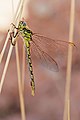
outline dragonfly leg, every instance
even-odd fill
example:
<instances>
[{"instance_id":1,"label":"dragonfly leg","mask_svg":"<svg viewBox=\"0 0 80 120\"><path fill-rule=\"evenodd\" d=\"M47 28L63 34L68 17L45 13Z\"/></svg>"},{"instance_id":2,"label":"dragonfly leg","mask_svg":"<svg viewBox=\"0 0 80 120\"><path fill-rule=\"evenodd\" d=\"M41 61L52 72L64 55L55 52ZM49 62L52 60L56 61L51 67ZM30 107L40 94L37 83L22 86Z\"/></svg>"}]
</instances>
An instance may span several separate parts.
<instances>
[{"instance_id":1,"label":"dragonfly leg","mask_svg":"<svg viewBox=\"0 0 80 120\"><path fill-rule=\"evenodd\" d=\"M12 23L11 24L15 29L19 29L14 25L16 24Z\"/></svg>"},{"instance_id":2,"label":"dragonfly leg","mask_svg":"<svg viewBox=\"0 0 80 120\"><path fill-rule=\"evenodd\" d=\"M12 35L11 33L9 38L11 41L11 43L14 47L15 45L16 44L12 42Z\"/></svg>"},{"instance_id":3,"label":"dragonfly leg","mask_svg":"<svg viewBox=\"0 0 80 120\"><path fill-rule=\"evenodd\" d=\"M15 31L11 32L10 33L10 37L9 38L11 41L11 43L14 47L16 43L16 41L15 39L13 43L12 38L16 38L18 34L18 30L15 35L14 32ZM9 32L10 30L7 31Z\"/></svg>"}]
</instances>

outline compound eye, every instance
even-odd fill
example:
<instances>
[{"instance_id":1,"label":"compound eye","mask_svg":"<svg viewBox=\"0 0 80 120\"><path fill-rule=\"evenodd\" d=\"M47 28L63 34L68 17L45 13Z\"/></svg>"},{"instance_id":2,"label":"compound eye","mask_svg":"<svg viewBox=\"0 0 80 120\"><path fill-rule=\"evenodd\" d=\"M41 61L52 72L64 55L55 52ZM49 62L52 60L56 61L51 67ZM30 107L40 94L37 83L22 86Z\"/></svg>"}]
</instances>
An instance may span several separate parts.
<instances>
[{"instance_id":1,"label":"compound eye","mask_svg":"<svg viewBox=\"0 0 80 120\"><path fill-rule=\"evenodd\" d=\"M23 25L26 26L26 22L23 22Z\"/></svg>"}]
</instances>

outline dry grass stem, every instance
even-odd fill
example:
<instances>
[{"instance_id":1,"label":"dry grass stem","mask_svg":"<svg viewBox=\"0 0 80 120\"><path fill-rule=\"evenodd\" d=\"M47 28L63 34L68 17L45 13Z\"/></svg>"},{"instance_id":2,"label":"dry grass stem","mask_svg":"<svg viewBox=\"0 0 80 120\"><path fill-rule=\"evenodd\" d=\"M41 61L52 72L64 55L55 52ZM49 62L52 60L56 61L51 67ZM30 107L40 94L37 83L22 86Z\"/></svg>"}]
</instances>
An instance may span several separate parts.
<instances>
[{"instance_id":1,"label":"dry grass stem","mask_svg":"<svg viewBox=\"0 0 80 120\"><path fill-rule=\"evenodd\" d=\"M8 65L9 64L10 56L11 56L12 50L13 48L11 44L6 63L5 63L5 67L4 68L3 74L1 79L2 80L0 84L0 91L1 91L4 82L4 79L5 79L6 71L7 71ZM24 10L22 9L23 7L22 7L23 6L24 0L20 0L18 7L17 7L17 10L19 9L19 4L21 9L21 10L19 10L19 14L17 15L17 13L18 11L16 11L16 13L14 19L13 19L13 22L15 22L15 24L18 24L19 21L21 17L21 14L22 14L22 10ZM0 63L2 60L8 42L8 39L9 39L9 33L8 34L4 45L0 55ZM11 30L12 28L10 28ZM18 21L17 20L18 19ZM14 39L13 40L14 41ZM21 4L20 3L21 3ZM21 6L22 5L22 6ZM11 50L11 51L10 51Z\"/></svg>"},{"instance_id":2,"label":"dry grass stem","mask_svg":"<svg viewBox=\"0 0 80 120\"><path fill-rule=\"evenodd\" d=\"M67 67L66 80L65 94L65 99L64 112L63 120L70 120L70 90L71 78L71 74L72 60L72 52L73 46L69 45L68 52L68 56ZM70 23L69 36L69 41L72 42L73 42L74 30L74 25L75 11L75 0L71 0L71 6L70 19Z\"/></svg>"},{"instance_id":3,"label":"dry grass stem","mask_svg":"<svg viewBox=\"0 0 80 120\"><path fill-rule=\"evenodd\" d=\"M11 55L13 47L12 45L11 45L9 50L7 58L3 72L0 84L0 93L1 93L4 81L7 70L9 62Z\"/></svg>"},{"instance_id":4,"label":"dry grass stem","mask_svg":"<svg viewBox=\"0 0 80 120\"><path fill-rule=\"evenodd\" d=\"M20 63L19 59L18 46L16 42L16 54L17 68L18 80L18 84L19 92L20 102L21 114L22 120L26 120L25 106L24 102L24 98L23 89L21 77L20 68ZM23 7L24 0L22 0L22 2L20 12L18 16L16 17L18 17L17 20L18 21L20 21L21 15L22 15Z\"/></svg>"},{"instance_id":5,"label":"dry grass stem","mask_svg":"<svg viewBox=\"0 0 80 120\"><path fill-rule=\"evenodd\" d=\"M18 84L19 92L20 102L21 112L22 120L26 120L25 115L26 117L25 112L24 98L22 86L21 76L20 69L20 63L19 59L18 46L16 42L16 48L15 46L16 54L17 68L18 80Z\"/></svg>"},{"instance_id":6,"label":"dry grass stem","mask_svg":"<svg viewBox=\"0 0 80 120\"><path fill-rule=\"evenodd\" d=\"M5 41L3 48L0 54L0 64L2 62L3 56L8 42L9 36L9 32L8 34ZM16 19L16 17L17 19L19 15L17 15L18 11L21 1L20 1L17 8L15 15L13 19L13 23L15 23ZM13 2L12 5L13 7ZM20 6L20 8L21 8L21 7Z\"/></svg>"},{"instance_id":7,"label":"dry grass stem","mask_svg":"<svg viewBox=\"0 0 80 120\"><path fill-rule=\"evenodd\" d=\"M20 74L20 69L19 60L18 51L18 47L16 44L16 54L17 66L18 80L19 92L20 100L21 114L22 120L25 120L25 109L24 106L25 108L24 103L24 99L22 89L21 79ZM2 76L0 84L0 91L1 93L2 89L5 77L7 70L11 55L13 48L13 47L11 44L10 47L9 51L5 65ZM23 6L24 0L21 0L19 4L21 6L18 6L17 10L19 11L16 11L16 14L13 20L14 24L17 25L18 25L19 20L20 22L22 12L23 10ZM1 58L0 59L1 61L4 54L7 44L9 36L9 32L7 38L7 39L4 45L3 49L1 53L1 57L0 55ZM14 38L13 41L14 43Z\"/></svg>"},{"instance_id":8,"label":"dry grass stem","mask_svg":"<svg viewBox=\"0 0 80 120\"><path fill-rule=\"evenodd\" d=\"M14 46L10 45L9 53L8 54L6 62L4 68L2 76L0 83L0 93L1 93L4 81L6 73L8 66L11 55L13 47ZM1 62L6 48L9 36L9 33L8 33L5 43L0 55L0 62ZM18 24L18 23L17 22L17 24ZM13 40L14 42L14 39Z\"/></svg>"},{"instance_id":9,"label":"dry grass stem","mask_svg":"<svg viewBox=\"0 0 80 120\"><path fill-rule=\"evenodd\" d=\"M9 32L8 34L4 44L3 48L0 54L0 64L2 62L3 56L8 42L9 38Z\"/></svg>"}]
</instances>

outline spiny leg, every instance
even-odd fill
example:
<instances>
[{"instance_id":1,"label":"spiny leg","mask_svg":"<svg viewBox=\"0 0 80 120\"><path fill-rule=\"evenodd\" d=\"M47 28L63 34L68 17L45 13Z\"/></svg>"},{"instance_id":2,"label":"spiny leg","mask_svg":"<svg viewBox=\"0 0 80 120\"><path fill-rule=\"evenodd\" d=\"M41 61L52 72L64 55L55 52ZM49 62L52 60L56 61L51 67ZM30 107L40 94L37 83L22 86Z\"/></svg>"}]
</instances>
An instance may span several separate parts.
<instances>
[{"instance_id":1,"label":"spiny leg","mask_svg":"<svg viewBox=\"0 0 80 120\"><path fill-rule=\"evenodd\" d=\"M11 43L14 47L16 43L14 42L13 44L12 40L14 33L13 31L11 34L10 32L10 37L9 38L11 42Z\"/></svg>"},{"instance_id":2,"label":"spiny leg","mask_svg":"<svg viewBox=\"0 0 80 120\"><path fill-rule=\"evenodd\" d=\"M13 30L12 32L8 33L10 34L9 40L10 38L11 42L11 43L14 47L16 43L16 42L15 40L13 44L12 38L16 38L18 35L18 30L15 35ZM9 32L9 30L7 31Z\"/></svg>"},{"instance_id":3,"label":"spiny leg","mask_svg":"<svg viewBox=\"0 0 80 120\"><path fill-rule=\"evenodd\" d=\"M11 31L10 28L8 31L10 35L9 39L11 40L11 43L14 47L16 43L16 42L15 40L13 44L12 38L16 38L19 34L18 35L19 31L17 27L16 27L14 23L11 23L12 27ZM16 33L14 32L15 28L17 30Z\"/></svg>"},{"instance_id":4,"label":"spiny leg","mask_svg":"<svg viewBox=\"0 0 80 120\"><path fill-rule=\"evenodd\" d=\"M31 80L30 85L31 83L32 94L34 97L35 91L35 85L33 72L32 64L30 51L30 43L28 42L26 42L27 54L29 67L30 74Z\"/></svg>"}]
</instances>

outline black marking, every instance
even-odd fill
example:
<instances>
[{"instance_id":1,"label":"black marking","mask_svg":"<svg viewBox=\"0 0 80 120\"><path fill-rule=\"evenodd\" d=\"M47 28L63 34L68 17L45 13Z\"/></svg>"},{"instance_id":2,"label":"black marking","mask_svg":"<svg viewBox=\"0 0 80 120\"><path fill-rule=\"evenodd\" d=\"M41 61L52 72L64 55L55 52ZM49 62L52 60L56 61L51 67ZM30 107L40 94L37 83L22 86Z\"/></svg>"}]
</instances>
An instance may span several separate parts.
<instances>
[{"instance_id":1,"label":"black marking","mask_svg":"<svg viewBox=\"0 0 80 120\"><path fill-rule=\"evenodd\" d=\"M30 61L29 64L32 69L32 65Z\"/></svg>"},{"instance_id":2,"label":"black marking","mask_svg":"<svg viewBox=\"0 0 80 120\"><path fill-rule=\"evenodd\" d=\"M33 71L30 70L31 75L33 75Z\"/></svg>"},{"instance_id":3,"label":"black marking","mask_svg":"<svg viewBox=\"0 0 80 120\"><path fill-rule=\"evenodd\" d=\"M15 46L15 43L11 42L12 45Z\"/></svg>"},{"instance_id":4,"label":"black marking","mask_svg":"<svg viewBox=\"0 0 80 120\"><path fill-rule=\"evenodd\" d=\"M30 44L29 41L27 47L26 45L27 49L27 55L29 67L30 75L31 80L30 83L32 91L33 96L34 95L35 89L35 84L34 79L33 70L31 58L30 51Z\"/></svg>"},{"instance_id":5,"label":"black marking","mask_svg":"<svg viewBox=\"0 0 80 120\"><path fill-rule=\"evenodd\" d=\"M32 82L30 82L31 86L33 86ZM33 79L32 78L32 80L33 80Z\"/></svg>"},{"instance_id":6,"label":"black marking","mask_svg":"<svg viewBox=\"0 0 80 120\"><path fill-rule=\"evenodd\" d=\"M15 38L18 33L18 31L15 36L13 31L12 33L11 31L9 39L11 40L11 43L14 47L16 43L15 40L13 44L12 39L13 38Z\"/></svg>"},{"instance_id":7,"label":"black marking","mask_svg":"<svg viewBox=\"0 0 80 120\"><path fill-rule=\"evenodd\" d=\"M28 53L28 57L30 60L31 57Z\"/></svg>"},{"instance_id":8,"label":"black marking","mask_svg":"<svg viewBox=\"0 0 80 120\"><path fill-rule=\"evenodd\" d=\"M23 27L24 33L31 33L32 35L32 31L28 29L24 28Z\"/></svg>"}]
</instances>

